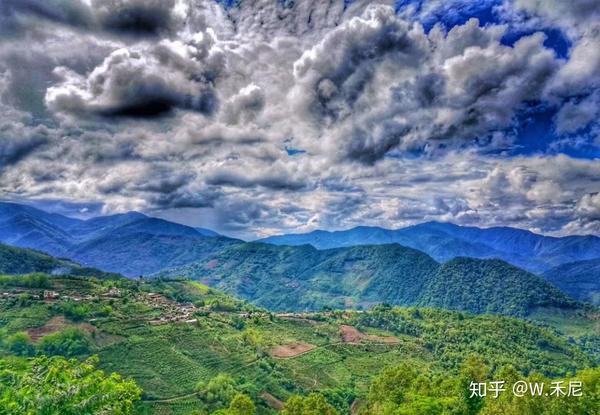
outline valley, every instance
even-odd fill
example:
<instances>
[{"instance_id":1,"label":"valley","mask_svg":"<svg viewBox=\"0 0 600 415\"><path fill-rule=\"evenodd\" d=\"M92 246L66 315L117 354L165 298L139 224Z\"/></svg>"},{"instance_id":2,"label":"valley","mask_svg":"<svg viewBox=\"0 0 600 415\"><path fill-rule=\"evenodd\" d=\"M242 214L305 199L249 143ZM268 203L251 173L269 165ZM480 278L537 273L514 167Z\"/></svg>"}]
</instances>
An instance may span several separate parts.
<instances>
[{"instance_id":1,"label":"valley","mask_svg":"<svg viewBox=\"0 0 600 415\"><path fill-rule=\"evenodd\" d=\"M442 261L437 256L394 242L319 249L313 246L242 241L133 213L81 221L10 206L20 214L4 217L1 240L31 247L0 244L0 367L12 375L0 382L0 394L6 407L24 407L32 403L64 406L59 389L49 389L32 399L32 373L72 372L65 389L79 382L89 396L98 396L97 385L107 388L100 393L118 403L121 413L141 415L382 415L390 413L491 415L507 409L520 414L556 414L553 404L579 414L593 415L599 397L594 389L600 381L600 313L594 303L597 278L585 270L595 267L594 260L563 264L539 276L498 258L453 257ZM490 381L499 376L515 381L520 378L549 382L581 377L590 388L585 398L548 401L475 399L464 394L472 380ZM105 405L82 397L73 397L73 405ZM60 252L63 257L51 256L49 251Z\"/></svg>"},{"instance_id":2,"label":"valley","mask_svg":"<svg viewBox=\"0 0 600 415\"><path fill-rule=\"evenodd\" d=\"M227 405L227 397L208 394L214 383L225 382L230 389L248 396L255 402L259 414L275 413L278 405L296 395L306 396L319 391L343 415L367 407L370 385L384 369L408 362L432 373L448 373L458 377L469 358L477 357L484 364L495 369L510 365L521 373L538 372L555 378L598 364L600 353L579 343L581 336L570 342L558 327L523 322L512 318L488 315L481 316L427 308L394 308L383 305L364 312L334 311L303 313L272 313L197 283L182 280L132 281L123 279L101 280L89 277L46 277L35 274L13 278L21 281L8 283L8 276L1 283L6 294L0 298L0 313L2 354L29 356L44 352L82 358L94 354L99 356L99 367L108 373L116 372L135 381L142 391L141 398L135 405L135 414L173 414L210 413ZM580 314L589 334L597 330L598 315ZM56 292L56 296L44 298L43 292Z\"/></svg>"},{"instance_id":3,"label":"valley","mask_svg":"<svg viewBox=\"0 0 600 415\"><path fill-rule=\"evenodd\" d=\"M439 289L434 280L452 279L452 270L470 268L471 279L483 275L480 269L496 269L496 277L488 280L488 287L499 292L486 294L502 299L504 289L512 289L518 295L523 291L553 291L550 302L557 300L556 293L546 282L575 300L596 304L600 294L597 259L600 255L600 238L592 236L547 237L519 229L462 227L448 223L429 222L397 230L363 227L337 232L316 231L311 233L277 236L249 243L205 229L187 226L133 212L82 220L51 213L21 204L0 202L0 243L37 250L78 264L80 268L93 268L134 278L153 275L184 276L209 282L214 279L218 288L265 306L283 309L278 300L299 310L318 309L324 306L339 308L361 308L385 301L400 305L424 305L448 307L477 312L497 312L514 315L526 315L535 305L523 301L511 305L497 302L488 308L489 298L478 304L463 305L429 295L425 291ZM303 298L271 297L270 283L280 290L288 284L305 284L310 280L310 289L320 292L303 294ZM243 284L260 278L265 284L253 292ZM400 278L399 284L390 291L384 278ZM455 288L472 287L474 281L462 279ZM438 264L444 264L438 276L428 276ZM57 262L45 271L60 270L61 266ZM267 272L280 280L268 282ZM224 272L238 263L233 272ZM257 275L244 275L250 269ZM496 282L504 283L504 287L496 287ZM433 286L422 286L430 280ZM29 273L32 267L20 270Z\"/></svg>"}]
</instances>

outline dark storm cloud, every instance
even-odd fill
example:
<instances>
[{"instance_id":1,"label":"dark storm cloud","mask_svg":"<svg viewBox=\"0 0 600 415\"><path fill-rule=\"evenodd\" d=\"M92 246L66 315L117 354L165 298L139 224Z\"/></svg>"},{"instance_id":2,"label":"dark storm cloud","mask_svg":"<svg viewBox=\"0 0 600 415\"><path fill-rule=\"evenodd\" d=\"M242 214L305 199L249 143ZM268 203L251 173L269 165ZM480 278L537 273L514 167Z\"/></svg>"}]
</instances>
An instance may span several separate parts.
<instances>
[{"instance_id":1,"label":"dark storm cloud","mask_svg":"<svg viewBox=\"0 0 600 415\"><path fill-rule=\"evenodd\" d=\"M108 30L113 30L119 32L146 35L157 35L173 30L174 20L172 13L175 2L174 0L93 0L92 4L92 8L101 26Z\"/></svg>"},{"instance_id":2,"label":"dark storm cloud","mask_svg":"<svg viewBox=\"0 0 600 415\"><path fill-rule=\"evenodd\" d=\"M269 220L277 215L277 210L267 206L259 201L244 197L239 197L241 198L225 200L218 205L216 210L217 216L217 222L222 229L232 231L242 231Z\"/></svg>"},{"instance_id":3,"label":"dark storm cloud","mask_svg":"<svg viewBox=\"0 0 600 415\"><path fill-rule=\"evenodd\" d=\"M40 147L48 143L50 139L51 132L45 126L31 127L20 124L5 123L0 125L0 171L7 168L23 159Z\"/></svg>"},{"instance_id":4,"label":"dark storm cloud","mask_svg":"<svg viewBox=\"0 0 600 415\"><path fill-rule=\"evenodd\" d=\"M219 197L219 193L206 189L198 189L193 191L178 190L174 192L161 194L155 194L150 196L149 200L153 209L160 210L164 209L199 208L211 208L215 206L215 202Z\"/></svg>"},{"instance_id":5,"label":"dark storm cloud","mask_svg":"<svg viewBox=\"0 0 600 415\"><path fill-rule=\"evenodd\" d=\"M55 69L56 76L63 82L48 89L46 95L46 103L52 111L85 116L90 115L150 118L167 113L176 108L194 111L208 115L216 111L218 103L214 82L224 68L224 58L221 52L213 48L215 40L209 32L195 34L186 41L171 41L165 40L153 45L118 49L112 53L86 77L64 67Z\"/></svg>"},{"instance_id":6,"label":"dark storm cloud","mask_svg":"<svg viewBox=\"0 0 600 415\"><path fill-rule=\"evenodd\" d=\"M304 189L308 186L304 181L291 177L287 173L282 171L278 172L267 172L261 176L245 175L228 171L219 171L207 178L205 183L215 186L229 186L241 188L250 188L258 186L273 190L290 191L299 191Z\"/></svg>"},{"instance_id":7,"label":"dark storm cloud","mask_svg":"<svg viewBox=\"0 0 600 415\"><path fill-rule=\"evenodd\" d=\"M385 8L370 8L365 21L356 20L346 24L344 28L332 31L310 54L306 54L294 64L295 77L304 78L309 71L318 73L318 76L310 77L308 85L316 91L315 111L334 121L341 117L349 116L352 108L363 93L364 89L373 78L377 65L388 56L392 56L395 64L401 67L418 67L425 52L417 38L418 34L411 32L409 22L398 19Z\"/></svg>"},{"instance_id":8,"label":"dark storm cloud","mask_svg":"<svg viewBox=\"0 0 600 415\"><path fill-rule=\"evenodd\" d=\"M173 14L175 0L93 0L90 5L80 0L4 0L0 8L4 20L15 28L22 28L27 26L26 18L36 18L81 29L94 31L103 30L129 35L154 36L170 32L175 29L176 20Z\"/></svg>"},{"instance_id":9,"label":"dark storm cloud","mask_svg":"<svg viewBox=\"0 0 600 415\"><path fill-rule=\"evenodd\" d=\"M153 169L149 171L149 176L141 183L135 185L135 190L140 190L140 191L164 194L174 193L190 182L194 180L196 176L191 173L171 171L170 169Z\"/></svg>"},{"instance_id":10,"label":"dark storm cloud","mask_svg":"<svg viewBox=\"0 0 600 415\"><path fill-rule=\"evenodd\" d=\"M367 164L373 164L382 158L393 149L399 146L403 138L409 131L411 127L389 120L378 120L378 122L370 122L367 129L361 127L353 126L351 131L347 137L347 142L342 156L352 160L358 161Z\"/></svg>"}]
</instances>

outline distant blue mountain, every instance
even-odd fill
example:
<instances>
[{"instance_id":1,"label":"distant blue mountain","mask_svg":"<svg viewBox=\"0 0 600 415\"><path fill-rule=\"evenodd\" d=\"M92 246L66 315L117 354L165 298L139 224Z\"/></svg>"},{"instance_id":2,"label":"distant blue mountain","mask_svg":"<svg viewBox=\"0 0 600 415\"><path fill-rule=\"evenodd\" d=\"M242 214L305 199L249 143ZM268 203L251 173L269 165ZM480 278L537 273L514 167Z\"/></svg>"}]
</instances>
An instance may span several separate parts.
<instances>
[{"instance_id":1,"label":"distant blue mountain","mask_svg":"<svg viewBox=\"0 0 600 415\"><path fill-rule=\"evenodd\" d=\"M22 247L33 248L59 256L65 253L71 246L73 241L68 231L64 230L74 225L79 221L59 215L52 214L27 206L10 203L0 203L0 241L12 245Z\"/></svg>"},{"instance_id":2,"label":"distant blue mountain","mask_svg":"<svg viewBox=\"0 0 600 415\"><path fill-rule=\"evenodd\" d=\"M292 234L269 237L260 241L278 245L298 245L309 244L319 249L354 246L368 244L381 244L396 243L422 251L442 262L458 257L491 258L498 258L535 273L540 273L562 264L577 261L600 258L600 238L593 236L550 237L536 234L525 230L507 227L480 228L459 226L449 223L428 222L400 229L392 230L375 227L357 227L349 230L330 232L320 230L304 234Z\"/></svg>"},{"instance_id":3,"label":"distant blue mountain","mask_svg":"<svg viewBox=\"0 0 600 415\"><path fill-rule=\"evenodd\" d=\"M216 232L209 229L196 227L194 229L199 233L205 236L211 237L215 237L222 236Z\"/></svg>"},{"instance_id":4,"label":"distant blue mountain","mask_svg":"<svg viewBox=\"0 0 600 415\"><path fill-rule=\"evenodd\" d=\"M589 302L600 307L600 259L594 259L569 263L558 266L547 271L543 275L543 277L564 292L579 300Z\"/></svg>"},{"instance_id":5,"label":"distant blue mountain","mask_svg":"<svg viewBox=\"0 0 600 415\"><path fill-rule=\"evenodd\" d=\"M164 268L184 265L189 262L200 260L224 247L241 242L202 228L195 228L152 217L136 212L98 217L86 220L71 218L62 215L49 213L29 206L12 203L0 203L0 242L19 247L36 249L52 255L71 259L85 265L111 272L117 272L127 276L133 276L149 274Z\"/></svg>"}]
</instances>

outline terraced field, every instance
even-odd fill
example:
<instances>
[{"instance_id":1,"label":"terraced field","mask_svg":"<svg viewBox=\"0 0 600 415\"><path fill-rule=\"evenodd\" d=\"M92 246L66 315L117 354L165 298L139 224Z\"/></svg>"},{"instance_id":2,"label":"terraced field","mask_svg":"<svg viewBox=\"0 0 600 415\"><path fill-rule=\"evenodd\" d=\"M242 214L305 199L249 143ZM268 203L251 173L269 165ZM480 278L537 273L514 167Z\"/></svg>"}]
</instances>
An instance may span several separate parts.
<instances>
[{"instance_id":1,"label":"terraced field","mask_svg":"<svg viewBox=\"0 0 600 415\"><path fill-rule=\"evenodd\" d=\"M580 348L576 338L570 341L555 328L543 328L507 317L471 315L447 311L428 309L378 307L368 312L333 312L298 314L273 314L198 284L181 281L161 281L146 283L121 282L119 296L111 297L105 294L115 282L84 283L74 280L80 295L90 295L91 301L72 301L69 296L73 294L68 280L55 279L53 288L68 296L54 301L36 301L21 294L0 301L1 335L7 338L21 330L44 334L45 326L60 329L88 327L81 334L88 345L84 354L98 354L101 369L133 378L144 391L136 412L145 415L186 415L196 411L212 412L220 407L210 387L214 379L226 379L232 388L251 397L260 415L272 414L293 394L306 395L316 390L329 397L341 413L348 414L352 403L365 397L373 378L385 368L408 362L413 366L429 367L445 373L456 373L467 357L477 355L495 368L509 362L525 374L534 371L556 376L594 365L598 357L593 350ZM286 351L286 356L279 355L273 350Z\"/></svg>"}]
</instances>

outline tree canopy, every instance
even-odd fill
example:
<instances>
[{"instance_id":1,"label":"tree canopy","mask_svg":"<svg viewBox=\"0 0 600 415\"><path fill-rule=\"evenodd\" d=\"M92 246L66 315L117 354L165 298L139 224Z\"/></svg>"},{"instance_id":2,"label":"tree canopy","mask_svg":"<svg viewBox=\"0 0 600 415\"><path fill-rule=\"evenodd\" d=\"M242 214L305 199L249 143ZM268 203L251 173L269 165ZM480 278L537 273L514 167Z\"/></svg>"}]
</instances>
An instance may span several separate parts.
<instances>
[{"instance_id":1,"label":"tree canopy","mask_svg":"<svg viewBox=\"0 0 600 415\"><path fill-rule=\"evenodd\" d=\"M0 360L0 415L22 414L27 415L88 415L97 414L128 415L133 413L134 403L140 399L141 391L134 381L124 379L116 373L108 375L97 369L98 359L94 356L81 363L75 359L68 360L62 357L49 357L43 356L29 360L20 359Z\"/></svg>"}]
</instances>

